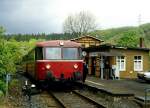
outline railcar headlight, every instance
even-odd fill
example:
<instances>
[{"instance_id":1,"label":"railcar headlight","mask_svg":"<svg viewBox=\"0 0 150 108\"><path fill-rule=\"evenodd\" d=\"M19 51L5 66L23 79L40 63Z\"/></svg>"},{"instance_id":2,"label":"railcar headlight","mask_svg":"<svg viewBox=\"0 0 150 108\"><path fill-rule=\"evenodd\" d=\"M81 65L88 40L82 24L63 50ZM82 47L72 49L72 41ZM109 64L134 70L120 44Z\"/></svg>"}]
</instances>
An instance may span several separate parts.
<instances>
[{"instance_id":1,"label":"railcar headlight","mask_svg":"<svg viewBox=\"0 0 150 108\"><path fill-rule=\"evenodd\" d=\"M77 69L78 67L77 63L76 65L75 63L74 68Z\"/></svg>"},{"instance_id":2,"label":"railcar headlight","mask_svg":"<svg viewBox=\"0 0 150 108\"><path fill-rule=\"evenodd\" d=\"M46 69L50 69L51 65L47 64L46 67Z\"/></svg>"},{"instance_id":3,"label":"railcar headlight","mask_svg":"<svg viewBox=\"0 0 150 108\"><path fill-rule=\"evenodd\" d=\"M59 44L62 46L64 45L64 42L62 41L61 40Z\"/></svg>"}]
</instances>

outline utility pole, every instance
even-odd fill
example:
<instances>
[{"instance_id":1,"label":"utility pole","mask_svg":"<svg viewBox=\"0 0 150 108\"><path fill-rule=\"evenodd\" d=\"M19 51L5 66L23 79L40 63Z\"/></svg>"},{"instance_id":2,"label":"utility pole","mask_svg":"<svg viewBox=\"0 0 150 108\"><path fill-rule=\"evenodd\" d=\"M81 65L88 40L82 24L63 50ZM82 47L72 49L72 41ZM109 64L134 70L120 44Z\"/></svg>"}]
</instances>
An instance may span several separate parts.
<instances>
[{"instance_id":1,"label":"utility pole","mask_svg":"<svg viewBox=\"0 0 150 108\"><path fill-rule=\"evenodd\" d=\"M140 13L138 16L138 22L139 32L141 33L141 37L145 38L144 37L144 35L145 35L143 30L140 26L142 22L142 15Z\"/></svg>"},{"instance_id":2,"label":"utility pole","mask_svg":"<svg viewBox=\"0 0 150 108\"><path fill-rule=\"evenodd\" d=\"M140 28L141 22L141 14L139 14L138 19L138 25Z\"/></svg>"}]
</instances>

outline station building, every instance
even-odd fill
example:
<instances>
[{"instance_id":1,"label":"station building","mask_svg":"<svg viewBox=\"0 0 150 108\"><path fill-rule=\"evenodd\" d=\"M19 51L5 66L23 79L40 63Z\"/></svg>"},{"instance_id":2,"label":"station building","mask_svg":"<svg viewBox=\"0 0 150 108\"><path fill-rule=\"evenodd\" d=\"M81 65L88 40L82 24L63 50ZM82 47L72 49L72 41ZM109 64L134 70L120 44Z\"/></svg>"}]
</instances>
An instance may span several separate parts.
<instances>
[{"instance_id":1,"label":"station building","mask_svg":"<svg viewBox=\"0 0 150 108\"><path fill-rule=\"evenodd\" d=\"M133 48L131 47L120 47L115 45L107 44L103 44L103 41L94 37L90 36L83 36L78 38L72 39L72 41L75 41L81 43L83 47L83 52L84 50L87 54L85 58L86 61L88 65L88 74L91 75L98 77L99 77L102 79L124 78L137 78L137 72L145 71L150 70L150 58L149 53L150 49L148 48L144 48L143 45L143 41L141 41L140 46L140 47Z\"/></svg>"}]
</instances>

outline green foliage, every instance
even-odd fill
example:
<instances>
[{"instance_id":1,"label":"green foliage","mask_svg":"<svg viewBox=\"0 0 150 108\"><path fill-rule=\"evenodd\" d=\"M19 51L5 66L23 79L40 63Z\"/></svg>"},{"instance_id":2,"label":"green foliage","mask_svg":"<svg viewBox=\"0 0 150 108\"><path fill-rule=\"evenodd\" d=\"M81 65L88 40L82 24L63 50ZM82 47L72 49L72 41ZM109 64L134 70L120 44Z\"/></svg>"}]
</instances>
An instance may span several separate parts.
<instances>
[{"instance_id":1,"label":"green foliage","mask_svg":"<svg viewBox=\"0 0 150 108\"><path fill-rule=\"evenodd\" d=\"M10 88L15 86L20 83L19 82L19 81L20 80L14 79L10 82L9 86Z\"/></svg>"},{"instance_id":2,"label":"green foliage","mask_svg":"<svg viewBox=\"0 0 150 108\"><path fill-rule=\"evenodd\" d=\"M19 80L15 79L13 79L9 84L9 88L8 89L11 94L12 92L14 96L17 92L15 91L18 91L19 87Z\"/></svg>"},{"instance_id":3,"label":"green foliage","mask_svg":"<svg viewBox=\"0 0 150 108\"><path fill-rule=\"evenodd\" d=\"M0 92L1 90L4 94L6 90L6 85L4 81L0 80Z\"/></svg>"},{"instance_id":4,"label":"green foliage","mask_svg":"<svg viewBox=\"0 0 150 108\"><path fill-rule=\"evenodd\" d=\"M1 81L5 81L3 77L8 73L13 74L17 73L16 72L17 67L22 61L23 56L27 54L34 46L34 44L36 40L32 40L28 42L17 42L16 40L12 39L9 41L2 39L0 39L0 81L1 79L0 86L0 91L1 89L4 93L5 91L5 83Z\"/></svg>"},{"instance_id":5,"label":"green foliage","mask_svg":"<svg viewBox=\"0 0 150 108\"><path fill-rule=\"evenodd\" d=\"M150 23L146 23L148 24L144 24L138 27L123 27L110 29L102 30L97 30L90 33L90 35L95 36L96 36L101 39L104 40L105 43L109 43L117 45L126 46L136 47L139 46L139 37L143 37L144 38L144 42L145 46L150 48Z\"/></svg>"},{"instance_id":6,"label":"green foliage","mask_svg":"<svg viewBox=\"0 0 150 108\"><path fill-rule=\"evenodd\" d=\"M2 74L10 73L14 73L16 71L15 64L16 63L18 62L19 58L18 59L19 51L17 48L17 44L14 44L14 42L9 42L3 39L0 39L0 76L4 75Z\"/></svg>"},{"instance_id":7,"label":"green foliage","mask_svg":"<svg viewBox=\"0 0 150 108\"><path fill-rule=\"evenodd\" d=\"M0 39L4 34L5 30L1 25L0 28Z\"/></svg>"},{"instance_id":8,"label":"green foliage","mask_svg":"<svg viewBox=\"0 0 150 108\"><path fill-rule=\"evenodd\" d=\"M115 28L103 30L97 30L89 33L89 35L91 35L103 40L104 40L105 43L108 43L120 45L127 45L122 41L124 43L121 43L121 40L125 38L127 39L127 32L131 32L131 35L130 33L128 34L133 36L132 38L136 37L137 35L137 38L142 37L144 37L146 47L150 47L150 23L146 23L148 24L144 24L139 27L125 27ZM32 40L38 41L39 40L43 41L44 40L52 40L61 39L63 40L75 38L77 37L77 35L73 35L68 33L62 34L62 33L60 34L54 33L46 35L47 34L41 33L42 34L38 33L40 34L17 34L5 35L5 39L11 41L9 40L14 40L22 42L27 45L20 45L27 48L28 50L28 42ZM135 43L128 43L128 46L138 46L139 43L136 40ZM133 32L135 32L134 36L133 33ZM5 29L1 30L4 31L4 30ZM132 39L135 40L137 39Z\"/></svg>"},{"instance_id":9,"label":"green foliage","mask_svg":"<svg viewBox=\"0 0 150 108\"><path fill-rule=\"evenodd\" d=\"M59 40L57 39L62 40L71 39L76 37L78 36L66 33L62 34L62 33L59 34L54 33L50 34L46 34L48 35L42 34L17 34L5 35L5 39L8 40L15 39L13 40L20 41L29 41L33 39L37 41L38 39L38 41L41 40L41 41L46 40Z\"/></svg>"},{"instance_id":10,"label":"green foliage","mask_svg":"<svg viewBox=\"0 0 150 108\"><path fill-rule=\"evenodd\" d=\"M99 36L99 38L106 40L117 36L122 37L122 34L127 31L133 28L131 27L123 27L119 28L115 28L103 30L97 30L90 33L90 34L95 36L95 35Z\"/></svg>"},{"instance_id":11,"label":"green foliage","mask_svg":"<svg viewBox=\"0 0 150 108\"><path fill-rule=\"evenodd\" d=\"M150 23L146 23L148 24L144 24L140 26L140 27L143 32L144 36L142 37L144 37L146 41L146 45L149 46L150 46Z\"/></svg>"},{"instance_id":12,"label":"green foliage","mask_svg":"<svg viewBox=\"0 0 150 108\"><path fill-rule=\"evenodd\" d=\"M28 42L26 40L25 42L23 41L17 42L14 38L10 38L9 41L4 38L4 30L1 26L0 28L0 90L5 91L5 79L4 77L7 73L14 74L16 73L16 67L21 63L23 56L27 54L34 46L34 43L38 40L32 39Z\"/></svg>"},{"instance_id":13,"label":"green foliage","mask_svg":"<svg viewBox=\"0 0 150 108\"><path fill-rule=\"evenodd\" d=\"M0 98L4 97L4 95L3 91L0 90Z\"/></svg>"},{"instance_id":14,"label":"green foliage","mask_svg":"<svg viewBox=\"0 0 150 108\"><path fill-rule=\"evenodd\" d=\"M117 43L118 45L123 46L133 47L137 47L139 41L139 37L140 37L138 32L137 31L129 30L125 32L124 31L123 37L120 38Z\"/></svg>"}]
</instances>

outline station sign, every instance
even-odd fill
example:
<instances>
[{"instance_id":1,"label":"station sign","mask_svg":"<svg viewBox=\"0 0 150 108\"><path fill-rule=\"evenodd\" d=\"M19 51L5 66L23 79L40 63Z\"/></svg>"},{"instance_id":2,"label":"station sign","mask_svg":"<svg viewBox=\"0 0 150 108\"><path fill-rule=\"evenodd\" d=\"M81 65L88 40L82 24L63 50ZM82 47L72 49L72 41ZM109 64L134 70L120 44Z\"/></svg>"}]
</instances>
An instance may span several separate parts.
<instances>
[{"instance_id":1,"label":"station sign","mask_svg":"<svg viewBox=\"0 0 150 108\"><path fill-rule=\"evenodd\" d=\"M89 55L91 57L95 57L99 55L98 52L90 52Z\"/></svg>"}]
</instances>

